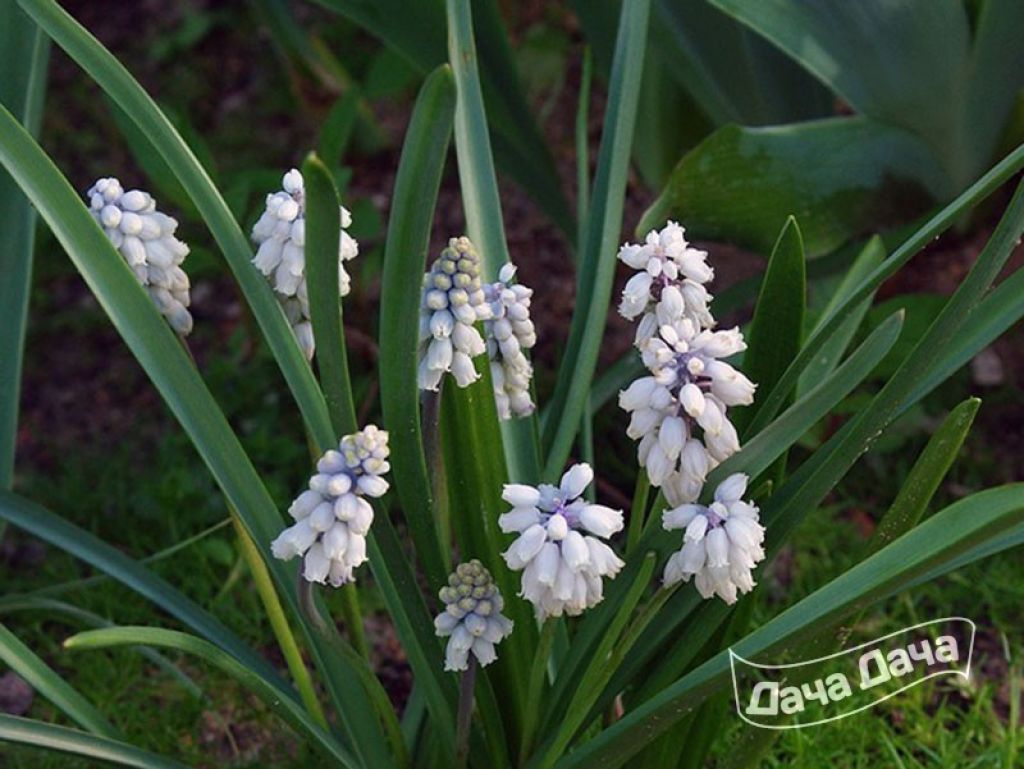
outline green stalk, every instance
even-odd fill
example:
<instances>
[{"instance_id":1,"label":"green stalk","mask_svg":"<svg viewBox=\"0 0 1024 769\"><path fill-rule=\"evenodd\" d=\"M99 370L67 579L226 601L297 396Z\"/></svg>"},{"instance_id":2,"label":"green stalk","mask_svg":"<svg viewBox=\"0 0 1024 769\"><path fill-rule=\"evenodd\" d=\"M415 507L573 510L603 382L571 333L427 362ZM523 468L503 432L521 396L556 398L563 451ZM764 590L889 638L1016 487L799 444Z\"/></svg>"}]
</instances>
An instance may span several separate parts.
<instances>
[{"instance_id":1,"label":"green stalk","mask_svg":"<svg viewBox=\"0 0 1024 769\"><path fill-rule=\"evenodd\" d=\"M474 692L477 669L477 661L475 655L470 654L467 669L461 674L460 689L460 695L457 718L456 735L456 769L465 769L468 760L469 738L474 700Z\"/></svg>"},{"instance_id":2,"label":"green stalk","mask_svg":"<svg viewBox=\"0 0 1024 769\"><path fill-rule=\"evenodd\" d=\"M632 553L639 542L644 529L645 519L651 485L648 477L644 468L640 467L638 471L628 524L627 534L626 553Z\"/></svg>"},{"instance_id":3,"label":"green stalk","mask_svg":"<svg viewBox=\"0 0 1024 769\"><path fill-rule=\"evenodd\" d=\"M548 670L548 660L557 630L560 624L556 619L550 619L542 624L540 636L533 660L528 684L527 703L539 704ZM541 709L540 707L528 707L526 711L519 752L521 766L525 765L526 759L532 751Z\"/></svg>"},{"instance_id":4,"label":"green stalk","mask_svg":"<svg viewBox=\"0 0 1024 769\"><path fill-rule=\"evenodd\" d=\"M318 724L324 728L328 728L326 717L316 695L312 681L290 627L268 571L254 543L246 530L239 520L236 511L229 505L232 522L237 533L242 553L251 573L279 647L284 657L305 708Z\"/></svg>"},{"instance_id":5,"label":"green stalk","mask_svg":"<svg viewBox=\"0 0 1024 769\"><path fill-rule=\"evenodd\" d=\"M443 377L436 392L426 391L422 392L422 427L423 443L434 503L434 513L438 538L442 546L442 552L447 557L450 551L451 536L451 512L447 497L447 488L440 428L441 400L444 379ZM446 568L451 567L447 559L445 563Z\"/></svg>"}]
</instances>

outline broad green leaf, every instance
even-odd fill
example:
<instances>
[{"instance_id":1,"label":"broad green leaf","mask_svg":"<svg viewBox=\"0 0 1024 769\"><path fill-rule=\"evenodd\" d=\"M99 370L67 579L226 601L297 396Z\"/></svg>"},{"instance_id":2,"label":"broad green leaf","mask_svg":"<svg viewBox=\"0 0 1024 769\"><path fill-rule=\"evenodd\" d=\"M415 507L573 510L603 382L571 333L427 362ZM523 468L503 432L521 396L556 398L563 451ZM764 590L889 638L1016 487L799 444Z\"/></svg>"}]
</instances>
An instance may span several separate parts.
<instances>
[{"instance_id":1,"label":"broad green leaf","mask_svg":"<svg viewBox=\"0 0 1024 769\"><path fill-rule=\"evenodd\" d=\"M800 348L806 307L806 270L801 232L794 217L789 217L783 226L768 262L748 334L748 345L743 357L743 373L765 392L770 392ZM740 434L744 436L744 428L750 421L758 405L756 399L753 405L737 411L733 420Z\"/></svg>"},{"instance_id":2,"label":"broad green leaf","mask_svg":"<svg viewBox=\"0 0 1024 769\"><path fill-rule=\"evenodd\" d=\"M833 372L846 351L870 306L873 298L873 292L851 310L846 318L827 340L820 343L814 357L800 377L797 386L798 396L806 393ZM873 236L856 257L820 314L811 334L817 332L832 316L863 279L883 261L886 255L883 242L878 236Z\"/></svg>"},{"instance_id":3,"label":"broad green leaf","mask_svg":"<svg viewBox=\"0 0 1024 769\"><path fill-rule=\"evenodd\" d=\"M435 525L436 515L423 444L417 383L417 357L421 284L429 247L431 224L450 139L455 106L455 91L450 69L444 65L429 75L417 99L403 148L395 184L384 258L381 295L379 371L382 409L389 434L394 483L419 558L431 586L442 584L447 579L449 556L442 548Z\"/></svg>"},{"instance_id":4,"label":"broad green leaf","mask_svg":"<svg viewBox=\"0 0 1024 769\"><path fill-rule=\"evenodd\" d=\"M955 459L969 431L981 402L978 398L969 398L952 410L933 435L904 480L896 498L879 523L867 548L867 552L874 552L913 528L923 516L931 500Z\"/></svg>"},{"instance_id":5,"label":"broad green leaf","mask_svg":"<svg viewBox=\"0 0 1024 769\"><path fill-rule=\"evenodd\" d=\"M277 672L220 621L193 602L164 580L118 550L100 540L90 533L59 517L48 510L15 494L0 490L0 518L80 559L149 600L245 664L269 679L281 681Z\"/></svg>"},{"instance_id":6,"label":"broad green leaf","mask_svg":"<svg viewBox=\"0 0 1024 769\"><path fill-rule=\"evenodd\" d=\"M329 422L326 418L326 404L283 313L268 283L251 264L252 249L220 194L190 147L152 99L124 67L86 30L52 0L17 0L21 6L90 76L117 105L131 118L172 170L204 219L226 258L285 377L311 432L319 443L330 443Z\"/></svg>"},{"instance_id":7,"label":"broad green leaf","mask_svg":"<svg viewBox=\"0 0 1024 769\"><path fill-rule=\"evenodd\" d=\"M536 123L533 112L524 97L511 51L495 0L479 0L473 4L474 28L481 50L482 87L490 120L490 133L495 146L495 156L505 173L517 181L535 200L557 226L571 239L575 236L572 213L562 189L549 148ZM419 72L425 74L447 61L445 8L442 0L420 0L412 4L401 0L315 0L318 4L344 15L405 57Z\"/></svg>"},{"instance_id":8,"label":"broad green leaf","mask_svg":"<svg viewBox=\"0 0 1024 769\"><path fill-rule=\"evenodd\" d=\"M670 68L679 83L691 93L702 110L718 125L733 122L749 125L771 125L826 116L832 112L832 99L825 89L786 56L728 16L703 0L655 0L656 22L652 29L652 41L663 53L664 65Z\"/></svg>"},{"instance_id":9,"label":"broad green leaf","mask_svg":"<svg viewBox=\"0 0 1024 769\"><path fill-rule=\"evenodd\" d=\"M1024 144L997 164L953 201L939 211L910 236L851 292L834 311L826 323L816 330L787 369L779 383L762 403L751 429L756 430L763 427L774 418L790 390L814 356L820 344L834 334L865 299L872 295L879 285L894 274L915 255L980 201L989 195L1024 165Z\"/></svg>"},{"instance_id":10,"label":"broad green leaf","mask_svg":"<svg viewBox=\"0 0 1024 769\"><path fill-rule=\"evenodd\" d=\"M545 460L542 478L552 480L561 473L580 425L597 364L613 282L622 223L622 213L647 37L650 0L637 0L623 5L610 82L601 142L587 222L586 238L580 247L578 290L568 341L542 434Z\"/></svg>"},{"instance_id":11,"label":"broad green leaf","mask_svg":"<svg viewBox=\"0 0 1024 769\"><path fill-rule=\"evenodd\" d=\"M311 740L315 747L343 767L359 767L355 758L324 729L286 692L262 676L256 673L216 646L201 638L182 632L150 627L125 626L81 632L63 641L66 649L73 650L93 650L128 645L144 645L177 650L197 657L215 666L265 703L270 709L298 732Z\"/></svg>"},{"instance_id":12,"label":"broad green leaf","mask_svg":"<svg viewBox=\"0 0 1024 769\"><path fill-rule=\"evenodd\" d=\"M457 90L454 130L462 198L469 235L481 255L483 279L487 281L495 281L502 266L510 261L506 240L481 87L469 0L446 0L449 35L449 59ZM510 419L501 423L501 434L510 482L537 483L539 472L536 414L527 417Z\"/></svg>"},{"instance_id":13,"label":"broad green leaf","mask_svg":"<svg viewBox=\"0 0 1024 769\"><path fill-rule=\"evenodd\" d=\"M62 601L28 595L15 595L0 598L0 613L23 611L55 613L93 627L113 627L113 623L94 613ZM193 679L163 655L148 647L138 647L137 652L174 678L196 699L203 698L203 692Z\"/></svg>"},{"instance_id":14,"label":"broad green leaf","mask_svg":"<svg viewBox=\"0 0 1024 769\"><path fill-rule=\"evenodd\" d=\"M937 576L949 570L959 557L982 544L1004 549L1004 536L1024 523L1024 486L1016 484L981 492L957 502L765 624L732 647L732 652L748 660L779 653L815 632L822 624L834 622L906 588L914 579L926 573ZM582 767L606 769L620 766L652 739L672 725L730 682L728 650L724 650L685 676L560 761L559 769Z\"/></svg>"},{"instance_id":15,"label":"broad green leaf","mask_svg":"<svg viewBox=\"0 0 1024 769\"><path fill-rule=\"evenodd\" d=\"M4 248L0 249L0 349L0 488L12 488L23 349L31 279L36 216L27 199L8 175L0 170L0 221L4 222ZM38 133L44 99L50 40L14 3L5 3L0 11L0 100L34 136ZM0 522L0 536L4 527Z\"/></svg>"},{"instance_id":16,"label":"broad green leaf","mask_svg":"<svg viewBox=\"0 0 1024 769\"><path fill-rule=\"evenodd\" d=\"M187 769L186 765L123 742L64 727L53 725L30 719L0 714L0 741L26 745L140 769Z\"/></svg>"},{"instance_id":17,"label":"broad green leaf","mask_svg":"<svg viewBox=\"0 0 1024 769\"><path fill-rule=\"evenodd\" d=\"M844 117L762 128L725 125L680 159L663 193L643 215L637 233L663 226L666 219L679 218L694 237L734 242L768 254L782 225L790 214L798 217L808 258L830 252L873 223L892 205L893 196L906 196L908 186L917 185L927 190L940 189L942 182L929 149L907 131L862 117Z\"/></svg>"},{"instance_id":18,"label":"broad green leaf","mask_svg":"<svg viewBox=\"0 0 1024 769\"><path fill-rule=\"evenodd\" d=\"M7 627L0 623L0 660L27 682L31 687L79 725L95 734L117 740L122 736L93 705L15 636Z\"/></svg>"},{"instance_id":19,"label":"broad green leaf","mask_svg":"<svg viewBox=\"0 0 1024 769\"><path fill-rule=\"evenodd\" d=\"M285 597L294 613L298 615L294 584L295 568L271 557L268 545L282 528L281 516L220 408L199 376L179 339L174 335L122 257L117 252L58 169L6 110L0 108L0 164L6 167L32 201L85 280L91 291L185 430L262 555L281 595ZM370 710L356 703L361 693L356 675L324 679L354 749L362 757L377 757L387 751L379 724ZM315 660L321 665L327 654L319 639L303 624ZM320 432L334 438L330 422L310 428Z\"/></svg>"}]
</instances>

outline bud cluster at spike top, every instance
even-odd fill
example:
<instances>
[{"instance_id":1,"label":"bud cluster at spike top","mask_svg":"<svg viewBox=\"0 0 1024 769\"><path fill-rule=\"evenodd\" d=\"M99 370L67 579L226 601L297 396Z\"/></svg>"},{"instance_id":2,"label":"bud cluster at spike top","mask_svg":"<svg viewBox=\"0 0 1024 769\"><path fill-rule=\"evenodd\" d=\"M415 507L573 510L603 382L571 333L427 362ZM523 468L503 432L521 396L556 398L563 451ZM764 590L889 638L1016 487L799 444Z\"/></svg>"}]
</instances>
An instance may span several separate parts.
<instances>
[{"instance_id":1,"label":"bud cluster at spike top","mask_svg":"<svg viewBox=\"0 0 1024 769\"><path fill-rule=\"evenodd\" d=\"M115 247L125 259L157 307L177 333L184 336L192 331L193 321L188 308L190 304L190 281L181 266L190 249L174 236L178 225L176 220L156 210L156 203L148 193L137 189L125 191L117 178L100 178L86 193L90 212Z\"/></svg>"},{"instance_id":2,"label":"bud cluster at spike top","mask_svg":"<svg viewBox=\"0 0 1024 769\"><path fill-rule=\"evenodd\" d=\"M252 262L270 282L303 351L308 359L312 359L315 349L308 298L308 290L305 263L305 210L304 181L300 171L293 169L284 174L282 183L283 189L267 195L265 209L253 228L251 236L258 249ZM358 242L345 231L351 224L351 215L347 209L340 207L341 225L339 244L339 297L349 294L351 281L343 263L358 256Z\"/></svg>"},{"instance_id":3,"label":"bud cluster at spike top","mask_svg":"<svg viewBox=\"0 0 1024 769\"><path fill-rule=\"evenodd\" d=\"M626 433L638 443L638 459L653 486L660 487L673 509L665 513L665 529L678 528L680 520L689 516L684 548L670 560L664 575L666 585L693 577L704 598L716 594L729 603L754 586L750 570L765 556L759 545L764 536L754 507L732 497L694 513L709 471L740 449L737 431L727 415L730 407L752 404L756 386L724 360L747 347L738 328L723 331L713 330L716 322L708 306L712 298L705 286L715 275L706 262L707 253L690 247L679 224L669 222L663 230L650 232L642 245L625 244L618 257L638 272L627 282L618 311L630 320L640 317L635 340L648 372L619 394L619 405L632 416ZM719 488L744 493L746 476L731 476ZM725 526L734 511L744 521Z\"/></svg>"},{"instance_id":4,"label":"bud cluster at spike top","mask_svg":"<svg viewBox=\"0 0 1024 769\"><path fill-rule=\"evenodd\" d=\"M387 432L369 424L364 430L342 438L338 450L329 450L318 461L316 474L311 477L308 489L297 497L287 511L297 522L282 532L271 544L272 554L283 561L299 556L304 556L303 577L310 582L322 583L329 582L336 587L354 580L353 571L366 560L366 538L374 517L373 507L364 497L382 497L390 486L382 476L390 470Z\"/></svg>"},{"instance_id":5,"label":"bud cluster at spike top","mask_svg":"<svg viewBox=\"0 0 1024 769\"><path fill-rule=\"evenodd\" d=\"M462 671L468 669L469 653L473 654L482 666L486 666L497 658L495 646L512 632L513 622L501 613L504 606L503 599L490 573L477 559L458 565L448 580L448 584L439 591L439 597L445 608L435 618L435 629L438 636L449 638L446 648L445 671Z\"/></svg>"}]
</instances>

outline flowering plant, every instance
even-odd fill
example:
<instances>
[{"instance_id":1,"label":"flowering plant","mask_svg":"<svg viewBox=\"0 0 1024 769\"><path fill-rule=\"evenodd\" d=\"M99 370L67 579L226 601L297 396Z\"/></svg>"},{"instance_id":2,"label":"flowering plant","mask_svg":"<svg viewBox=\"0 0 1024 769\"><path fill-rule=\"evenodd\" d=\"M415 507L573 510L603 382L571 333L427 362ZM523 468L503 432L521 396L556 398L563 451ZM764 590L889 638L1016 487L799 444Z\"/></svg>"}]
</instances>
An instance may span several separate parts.
<instances>
[{"instance_id":1,"label":"flowering plant","mask_svg":"<svg viewBox=\"0 0 1024 769\"><path fill-rule=\"evenodd\" d=\"M539 769L663 764L656 740L700 721L693 713L729 683L727 638L745 659L831 636L843 617L925 579L1024 540L1024 491L1016 485L983 491L920 520L978 405L970 400L953 411L884 520L888 536L856 567L751 631L748 616L765 565L892 422L1024 313L1014 291L988 292L1024 229L1024 192L1018 190L968 277L862 410L797 466L788 467L787 452L871 374L900 338L903 313L897 312L851 344L878 285L1024 165L1024 148L1017 149L886 255L877 239L868 243L817 323L805 335L806 261L797 220L786 220L766 266L749 326L720 330L711 293L715 256L691 246L680 223L665 222L626 245L620 232L650 2L623 3L594 182L581 159L577 294L568 342L549 397L539 399L530 352L542 324L508 254L467 0L446 0L450 62L426 77L410 121L394 188L384 258L379 332L381 427L357 423L347 368L341 300L353 285L344 265L359 253L331 175L315 155L286 174L248 238L188 146L150 97L111 55L52 0L17 0L27 17L83 67L149 138L195 205L227 260L301 413L313 455L284 518L189 355L184 338L191 328L187 249L153 197L103 178L82 199L10 111L0 107L0 163L43 217L192 441L221 490L288 669L286 677L212 615L140 563L12 491L0 490L0 517L69 551L158 604L185 630L123 626L83 632L64 641L72 650L141 645L193 654L235 678L322 753L325 765L356 768L471 766ZM0 715L0 738L136 766L173 767L179 763L136 746L30 649L7 632L0 633L0 653L78 726L71 728ZM636 487L628 511L597 502L591 415L616 395L637 448ZM413 672L416 690L400 719L375 675L363 635L359 590L371 579L377 585ZM430 226L453 129L468 231L430 259ZM620 314L635 324L635 349L623 364L595 377L618 261L634 271L617 302Z\"/></svg>"}]
</instances>

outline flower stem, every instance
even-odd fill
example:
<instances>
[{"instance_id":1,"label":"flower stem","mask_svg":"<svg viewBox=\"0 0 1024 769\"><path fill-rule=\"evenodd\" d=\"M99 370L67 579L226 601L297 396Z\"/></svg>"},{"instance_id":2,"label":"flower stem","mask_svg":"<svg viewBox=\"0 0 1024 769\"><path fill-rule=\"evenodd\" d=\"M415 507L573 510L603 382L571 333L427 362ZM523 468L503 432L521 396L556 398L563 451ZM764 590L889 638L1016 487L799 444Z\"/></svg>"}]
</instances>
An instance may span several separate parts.
<instances>
[{"instance_id":1,"label":"flower stem","mask_svg":"<svg viewBox=\"0 0 1024 769\"><path fill-rule=\"evenodd\" d=\"M456 752L455 769L465 769L468 759L469 737L474 700L474 691L477 668L477 661L474 655L470 653L467 668L462 674L460 685L460 695L458 707L456 733Z\"/></svg>"},{"instance_id":2,"label":"flower stem","mask_svg":"<svg viewBox=\"0 0 1024 769\"><path fill-rule=\"evenodd\" d=\"M647 504L649 500L650 484L646 471L641 467L638 472L634 494L632 502L628 524L626 552L631 553L639 541L644 528L644 523Z\"/></svg>"},{"instance_id":3,"label":"flower stem","mask_svg":"<svg viewBox=\"0 0 1024 769\"><path fill-rule=\"evenodd\" d=\"M542 623L540 635L532 664L528 683L525 718L520 745L520 766L525 762L532 749L541 710L540 704L545 681L547 677L549 657L558 624L557 620L551 619Z\"/></svg>"},{"instance_id":4,"label":"flower stem","mask_svg":"<svg viewBox=\"0 0 1024 769\"><path fill-rule=\"evenodd\" d=\"M324 729L328 728L326 718L316 695L311 678L303 660L266 566L255 544L241 523L236 511L229 505L232 521L238 536L241 549L262 601L273 631L306 710Z\"/></svg>"}]
</instances>

